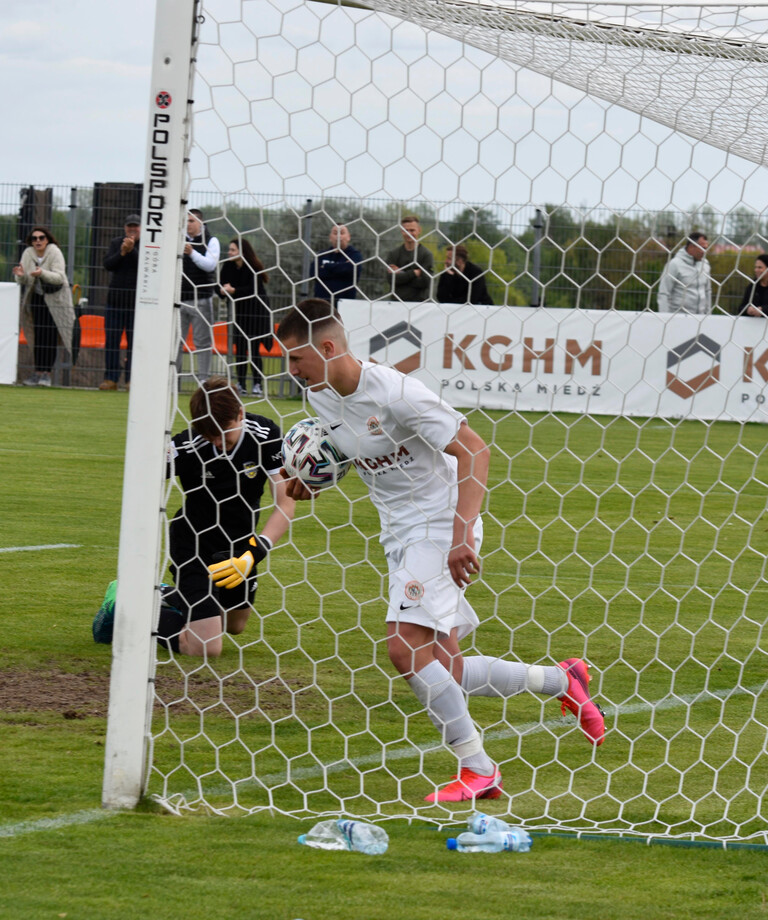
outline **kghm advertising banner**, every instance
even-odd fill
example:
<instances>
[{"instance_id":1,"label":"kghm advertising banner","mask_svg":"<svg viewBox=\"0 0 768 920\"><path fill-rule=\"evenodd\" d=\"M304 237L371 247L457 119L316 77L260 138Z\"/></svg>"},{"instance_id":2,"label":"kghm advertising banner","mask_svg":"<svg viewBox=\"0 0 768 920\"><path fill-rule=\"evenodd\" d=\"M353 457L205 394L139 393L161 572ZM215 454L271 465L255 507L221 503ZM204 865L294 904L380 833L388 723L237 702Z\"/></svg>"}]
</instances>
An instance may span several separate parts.
<instances>
[{"instance_id":1,"label":"kghm advertising banner","mask_svg":"<svg viewBox=\"0 0 768 920\"><path fill-rule=\"evenodd\" d=\"M339 305L353 352L360 358L394 366L416 376L453 406L580 413L768 422L766 403L768 375L768 321L762 318L511 307L347 301Z\"/></svg>"}]
</instances>

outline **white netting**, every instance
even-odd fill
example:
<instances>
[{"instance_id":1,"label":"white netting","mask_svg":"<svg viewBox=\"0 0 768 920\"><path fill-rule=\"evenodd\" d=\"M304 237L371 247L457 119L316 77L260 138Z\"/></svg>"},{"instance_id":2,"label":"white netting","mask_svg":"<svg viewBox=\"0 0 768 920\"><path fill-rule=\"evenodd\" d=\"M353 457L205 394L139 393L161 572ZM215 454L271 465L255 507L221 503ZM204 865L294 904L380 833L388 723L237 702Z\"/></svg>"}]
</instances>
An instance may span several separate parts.
<instances>
[{"instance_id":1,"label":"white netting","mask_svg":"<svg viewBox=\"0 0 768 920\"><path fill-rule=\"evenodd\" d=\"M760 119L768 81L764 7L369 2L369 10L286 0L202 3L188 197L220 240L249 239L267 269L273 318L314 288L317 262L334 224L345 223L362 255L356 302L342 307L357 347L374 351L377 330L392 346L377 357L396 363L413 357L402 328L419 329L422 377L471 411L470 422L493 447L482 579L469 593L482 625L466 650L548 665L575 655L591 661L609 732L603 747L593 750L557 705L527 694L505 700L472 699L471 710L506 781L502 809L532 827L724 838L764 837L765 739L765 520L764 429L763 392L767 372L760 321L717 316L666 324L654 313L659 274L682 234L700 228L709 235L716 310L735 313L764 240L765 141ZM357 476L348 475L339 488L299 509L289 540L272 552L246 631L226 638L221 658L159 657L148 789L173 810L203 807L230 815L267 807L293 814L347 813L446 820L450 808L427 806L422 797L456 769L420 706L388 662L383 639L387 580L376 515ZM439 274L446 243L465 243L497 306L442 309L386 306L393 293L386 253L400 242L399 218L416 211ZM269 399L245 406L287 427L307 414L274 355L263 360ZM233 304L220 300L217 369L237 378L227 338ZM173 432L190 421L183 394ZM170 486L169 512L181 502L178 486ZM582 310L526 310L529 303Z\"/></svg>"},{"instance_id":2,"label":"white netting","mask_svg":"<svg viewBox=\"0 0 768 920\"><path fill-rule=\"evenodd\" d=\"M764 12L753 6L744 10L654 5L584 4L570 10L563 4L539 3L392 2L379 0L364 5L405 19L495 54L500 58L588 93L757 163L765 163L765 143L760 140L760 117L753 104L766 97L768 82L768 45L764 44Z\"/></svg>"}]
</instances>

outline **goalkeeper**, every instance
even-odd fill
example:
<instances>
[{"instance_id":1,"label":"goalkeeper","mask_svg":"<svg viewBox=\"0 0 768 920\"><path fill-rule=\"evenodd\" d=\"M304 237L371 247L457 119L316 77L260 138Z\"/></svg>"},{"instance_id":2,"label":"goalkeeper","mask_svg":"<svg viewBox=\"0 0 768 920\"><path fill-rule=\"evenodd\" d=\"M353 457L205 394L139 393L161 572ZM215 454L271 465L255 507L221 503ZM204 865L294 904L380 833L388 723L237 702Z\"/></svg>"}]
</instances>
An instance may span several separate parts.
<instances>
[{"instance_id":1,"label":"goalkeeper","mask_svg":"<svg viewBox=\"0 0 768 920\"><path fill-rule=\"evenodd\" d=\"M389 603L386 617L388 654L396 670L403 676L459 762L458 778L425 797L428 802L452 802L478 798L496 798L501 794L502 780L498 766L490 759L468 711L467 696L509 697L527 691L555 698L575 715L590 744L599 745L604 740L604 717L589 695L587 664L573 657L548 667L475 654L464 659L458 642L475 630L480 621L465 597L465 589L479 572L479 553L482 535L481 507L485 496L490 450L462 416L417 380L388 367L358 360L349 352L343 325L327 302L311 298L291 309L276 331L293 376L303 380L309 401L341 452L353 460L381 517L381 539L389 567ZM288 495L301 501L312 496L300 479L289 479Z\"/></svg>"},{"instance_id":2,"label":"goalkeeper","mask_svg":"<svg viewBox=\"0 0 768 920\"><path fill-rule=\"evenodd\" d=\"M294 501L288 497L285 482L280 476L282 435L278 426L265 416L246 413L238 395L225 378L213 376L194 392L190 400L191 428L173 437L169 449L167 476L177 476L184 494L183 505L170 523L170 557L176 589L165 596L158 630L159 638L181 653L196 656L220 656L224 633L241 634L249 618L257 585L256 568L287 530L294 513ZM260 533L256 535L264 486L269 483L275 505Z\"/></svg>"}]
</instances>

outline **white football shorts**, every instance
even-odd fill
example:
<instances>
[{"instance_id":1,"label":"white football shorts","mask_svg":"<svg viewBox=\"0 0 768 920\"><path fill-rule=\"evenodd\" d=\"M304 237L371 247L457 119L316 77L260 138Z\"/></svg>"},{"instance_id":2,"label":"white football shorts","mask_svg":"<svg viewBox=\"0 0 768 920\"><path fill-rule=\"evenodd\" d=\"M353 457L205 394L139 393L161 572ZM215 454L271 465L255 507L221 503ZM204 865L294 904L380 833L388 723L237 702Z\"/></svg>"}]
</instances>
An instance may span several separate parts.
<instances>
[{"instance_id":1,"label":"white football shorts","mask_svg":"<svg viewBox=\"0 0 768 920\"><path fill-rule=\"evenodd\" d=\"M474 631L479 624L479 618L465 597L465 591L454 583L447 566L447 558L451 540L451 533L442 539L433 541L427 538L407 546L392 549L387 555L389 570L389 605L385 622L407 622L422 625L447 635L456 627L459 640ZM475 548L479 557L483 536L482 519L478 518L474 526Z\"/></svg>"}]
</instances>

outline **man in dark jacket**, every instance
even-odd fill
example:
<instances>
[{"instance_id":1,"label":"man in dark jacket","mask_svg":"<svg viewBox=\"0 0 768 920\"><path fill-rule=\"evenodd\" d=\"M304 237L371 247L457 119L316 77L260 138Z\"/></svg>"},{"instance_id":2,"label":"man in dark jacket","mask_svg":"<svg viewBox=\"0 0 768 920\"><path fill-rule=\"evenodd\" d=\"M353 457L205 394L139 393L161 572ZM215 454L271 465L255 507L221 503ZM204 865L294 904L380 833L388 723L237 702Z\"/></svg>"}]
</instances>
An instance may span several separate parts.
<instances>
[{"instance_id":1,"label":"man in dark jacket","mask_svg":"<svg viewBox=\"0 0 768 920\"><path fill-rule=\"evenodd\" d=\"M422 232L419 218L413 214L402 218L400 225L404 243L388 253L386 259L393 286L393 292L395 299L408 302L419 302L430 300L433 268L433 255L426 247L417 242Z\"/></svg>"},{"instance_id":2,"label":"man in dark jacket","mask_svg":"<svg viewBox=\"0 0 768 920\"><path fill-rule=\"evenodd\" d=\"M359 250L351 245L351 233L345 225L338 225L331 229L329 240L332 248L317 255L316 270L315 297L330 301L335 308L337 299L355 299L357 291L356 286L359 280L360 272L359 266L363 258Z\"/></svg>"},{"instance_id":3,"label":"man in dark jacket","mask_svg":"<svg viewBox=\"0 0 768 920\"><path fill-rule=\"evenodd\" d=\"M756 258L754 269L755 281L747 286L737 315L744 315L758 317L768 317L768 253L761 253Z\"/></svg>"},{"instance_id":4,"label":"man in dark jacket","mask_svg":"<svg viewBox=\"0 0 768 920\"><path fill-rule=\"evenodd\" d=\"M141 218L137 213L126 216L123 236L116 237L111 242L103 262L105 269L111 273L107 297L107 308L105 316L105 378L98 388L102 390L117 390L120 373L120 348L123 331L126 335L127 349L124 371L126 388L130 387L131 364L136 290L139 261L139 242L141 226Z\"/></svg>"},{"instance_id":5,"label":"man in dark jacket","mask_svg":"<svg viewBox=\"0 0 768 920\"><path fill-rule=\"evenodd\" d=\"M485 282L483 269L468 260L468 251L464 245L458 245L454 247L449 245L446 249L445 260L445 271L440 275L437 292L437 301L441 303L464 304L483 304L492 305L493 301L488 292Z\"/></svg>"}]
</instances>

